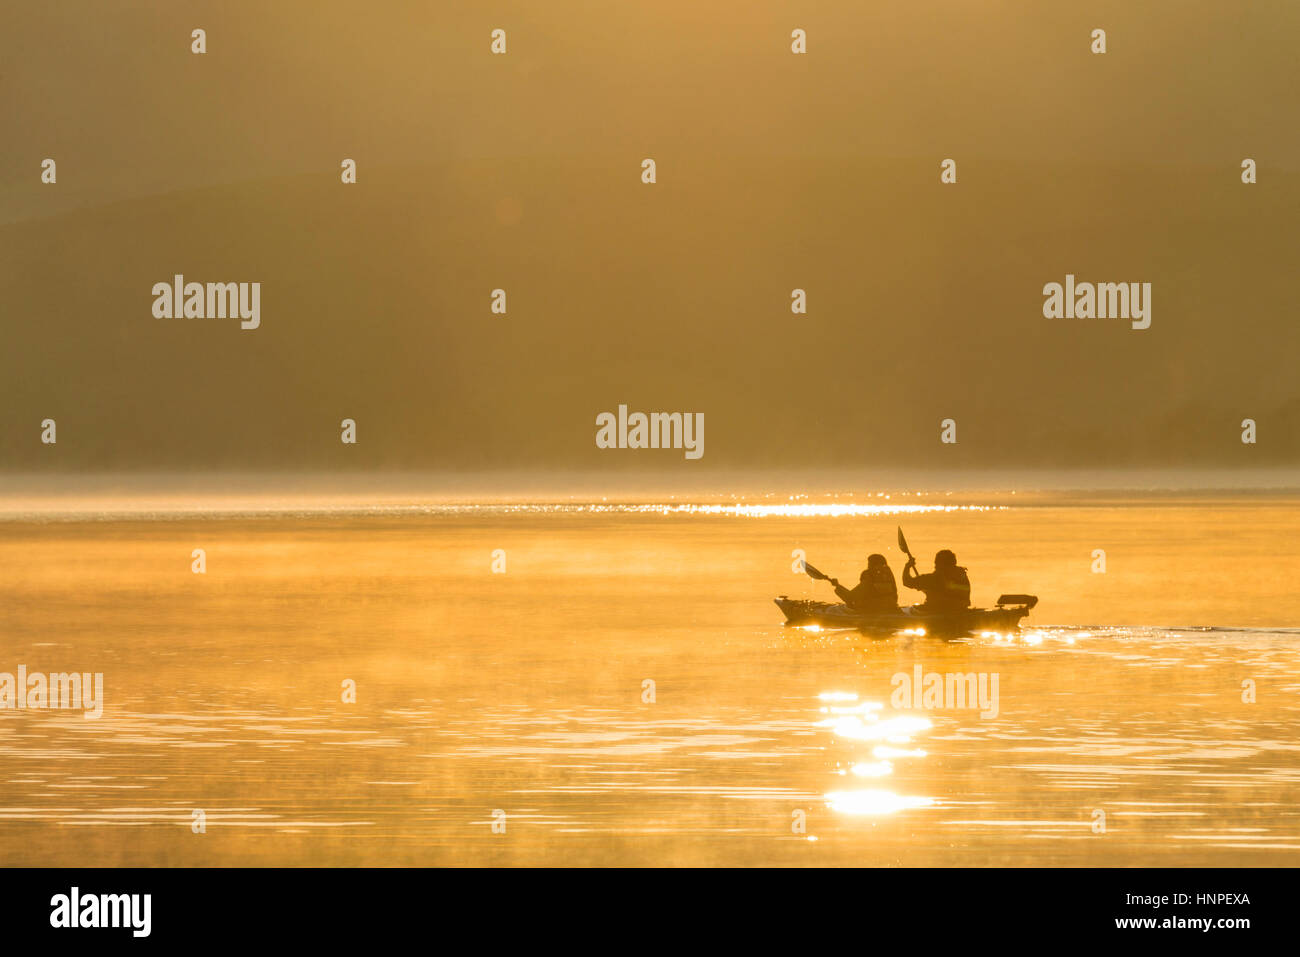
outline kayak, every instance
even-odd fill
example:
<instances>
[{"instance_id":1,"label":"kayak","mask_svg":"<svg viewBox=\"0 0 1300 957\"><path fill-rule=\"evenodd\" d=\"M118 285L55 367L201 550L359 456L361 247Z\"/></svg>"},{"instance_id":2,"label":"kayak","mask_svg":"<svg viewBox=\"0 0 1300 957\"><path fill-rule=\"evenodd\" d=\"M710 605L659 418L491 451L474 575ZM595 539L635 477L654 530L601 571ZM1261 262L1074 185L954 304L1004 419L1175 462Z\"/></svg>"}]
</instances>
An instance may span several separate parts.
<instances>
[{"instance_id":1,"label":"kayak","mask_svg":"<svg viewBox=\"0 0 1300 957\"><path fill-rule=\"evenodd\" d=\"M850 608L842 603L827 603L781 596L774 601L786 616L788 625L817 625L825 627L888 631L919 629L924 633L961 633L973 631L1015 630L1037 602L1037 597L1029 595L1003 595L999 599L997 607L992 609L969 608L958 612L940 613L928 610L922 605L903 607L894 612L864 613Z\"/></svg>"}]
</instances>

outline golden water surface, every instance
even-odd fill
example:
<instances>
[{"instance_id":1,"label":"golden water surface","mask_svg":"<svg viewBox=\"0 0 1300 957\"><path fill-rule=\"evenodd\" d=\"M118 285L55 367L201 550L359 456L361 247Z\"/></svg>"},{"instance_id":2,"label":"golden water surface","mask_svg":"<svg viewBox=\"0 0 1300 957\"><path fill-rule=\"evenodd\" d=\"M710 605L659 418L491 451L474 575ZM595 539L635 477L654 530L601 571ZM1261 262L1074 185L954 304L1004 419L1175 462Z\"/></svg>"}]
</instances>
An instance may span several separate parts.
<instances>
[{"instance_id":1,"label":"golden water surface","mask_svg":"<svg viewBox=\"0 0 1300 957\"><path fill-rule=\"evenodd\" d=\"M1294 498L1236 495L981 502L901 514L890 509L424 508L294 514L21 516L0 522L0 671L104 672L105 707L98 721L72 711L0 710L0 863L11 865L469 865L474 864L1271 865L1300 863L1300 522ZM902 524L925 567L935 548L952 547L970 571L976 605L1019 590L1042 597L1020 633L952 641L785 628L772 597L830 597L829 588L795 572L795 548L824 571L853 582L869 551L883 551L901 573L895 525ZM892 675L928 672L998 675L998 715L958 708L898 709L891 704ZM206 550L207 574L191 573L193 549ZM505 572L491 571L495 549L504 550Z\"/></svg>"}]
</instances>

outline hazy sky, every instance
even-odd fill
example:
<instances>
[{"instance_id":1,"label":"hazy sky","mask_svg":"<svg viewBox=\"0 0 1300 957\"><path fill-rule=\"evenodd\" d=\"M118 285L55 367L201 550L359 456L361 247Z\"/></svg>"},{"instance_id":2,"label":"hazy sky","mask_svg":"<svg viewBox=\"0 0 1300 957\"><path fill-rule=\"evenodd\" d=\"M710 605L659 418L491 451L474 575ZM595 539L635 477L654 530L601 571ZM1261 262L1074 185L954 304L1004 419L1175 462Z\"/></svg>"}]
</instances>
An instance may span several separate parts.
<instances>
[{"instance_id":1,"label":"hazy sky","mask_svg":"<svg viewBox=\"0 0 1300 957\"><path fill-rule=\"evenodd\" d=\"M195 3L14 5L0 31L0 471L178 468L695 468L679 451L599 451L595 416L615 409L704 412L708 467L1254 465L1300 462L1295 285L1300 177L1300 7L1293 3L789 2L651 3ZM241 332L237 321L153 318L151 286L179 272L191 281L261 282L261 328ZM1044 319L1042 287L1070 273L1082 281L1152 283L1152 328L1135 332L1124 321ZM957 420L957 445L939 444L941 418ZM40 444L43 418L58 420L58 446ZM358 445L338 441L343 417L358 421ZM506 289L508 315L490 314L490 290ZM1258 445L1239 442L1244 417L1258 420ZM808 315L790 314L793 288L807 289ZM489 53L491 29L507 30L507 54ZM343 158L357 160L358 184L339 183ZM205 28L209 52L192 55L190 31ZM940 184L942 159L957 160L957 184ZM1258 162L1258 184L1240 183L1243 158ZM44 158L57 160L57 185L39 182ZM1090 53L1092 29L1106 29L1108 53ZM807 30L807 55L789 51L795 27ZM645 157L657 160L657 184L640 182Z\"/></svg>"}]
</instances>

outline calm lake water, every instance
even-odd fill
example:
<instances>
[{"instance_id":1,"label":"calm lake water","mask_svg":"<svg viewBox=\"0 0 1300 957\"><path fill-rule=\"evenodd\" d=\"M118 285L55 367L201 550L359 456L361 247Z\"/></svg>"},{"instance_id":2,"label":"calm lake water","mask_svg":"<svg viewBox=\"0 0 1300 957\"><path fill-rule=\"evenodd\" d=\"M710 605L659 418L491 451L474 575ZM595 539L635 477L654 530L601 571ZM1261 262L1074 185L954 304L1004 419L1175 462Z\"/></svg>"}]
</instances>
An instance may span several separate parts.
<instances>
[{"instance_id":1,"label":"calm lake water","mask_svg":"<svg viewBox=\"0 0 1300 957\"><path fill-rule=\"evenodd\" d=\"M1280 495L1014 498L966 496L927 501L941 511L859 513L838 509L429 508L253 515L11 516L0 524L0 672L104 672L105 707L98 721L72 711L0 710L0 863L11 865L750 865L1297 865L1300 853L1300 500ZM773 596L830 597L829 588L791 570L797 547L818 567L851 582L876 549L901 573L894 535L900 523L926 568L936 548L952 547L970 571L976 605L990 605L1000 592L1033 592L1042 598L1020 633L951 641L784 628ZM935 672L998 676L997 716L962 707L895 708L893 676ZM193 549L206 549L207 574L191 573ZM495 549L505 550L505 573L491 572ZM344 681L356 682L356 703L342 701ZM1106 572L1093 572L1096 549L1105 550ZM204 811L206 832L193 832L194 810Z\"/></svg>"}]
</instances>

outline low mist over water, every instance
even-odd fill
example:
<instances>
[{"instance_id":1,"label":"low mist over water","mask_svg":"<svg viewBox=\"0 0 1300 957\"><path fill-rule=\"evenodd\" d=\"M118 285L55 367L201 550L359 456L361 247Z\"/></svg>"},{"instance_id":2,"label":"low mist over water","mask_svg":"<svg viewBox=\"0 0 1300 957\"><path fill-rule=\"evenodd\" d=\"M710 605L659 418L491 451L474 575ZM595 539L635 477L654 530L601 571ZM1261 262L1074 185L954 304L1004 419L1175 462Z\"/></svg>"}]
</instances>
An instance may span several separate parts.
<instances>
[{"instance_id":1,"label":"low mist over water","mask_svg":"<svg viewBox=\"0 0 1300 957\"><path fill-rule=\"evenodd\" d=\"M1291 494L932 495L774 501L756 492L745 503L680 501L663 494L630 504L575 501L470 507L465 503L395 502L365 510L182 514L161 507L143 517L135 500L79 518L73 509L0 521L0 600L7 611L1 671L103 673L103 713L0 709L0 860L7 864L686 864L1294 864L1300 861L1300 822L1294 804L1300 746L1300 513ZM975 605L989 606L1004 591L1041 597L1021 632L944 639L784 628L773 596L831 598L828 587L794 571L796 548L824 571L852 581L874 550L901 571L894 530L901 523L924 566L937 548L952 548L970 572ZM896 707L897 676L914 674L997 675L996 717L968 707Z\"/></svg>"}]
</instances>

